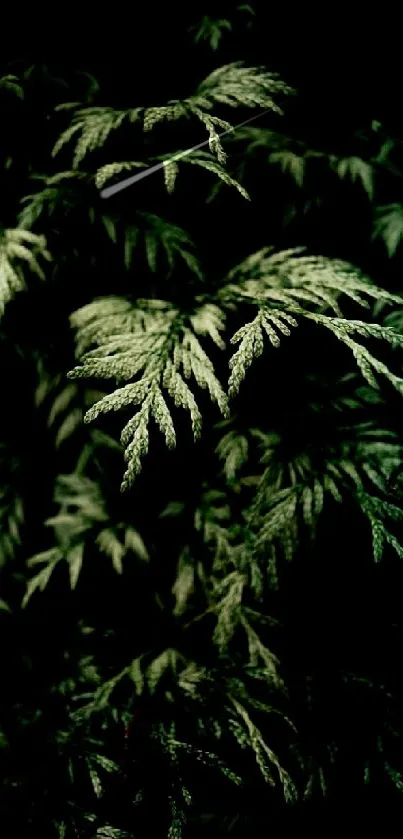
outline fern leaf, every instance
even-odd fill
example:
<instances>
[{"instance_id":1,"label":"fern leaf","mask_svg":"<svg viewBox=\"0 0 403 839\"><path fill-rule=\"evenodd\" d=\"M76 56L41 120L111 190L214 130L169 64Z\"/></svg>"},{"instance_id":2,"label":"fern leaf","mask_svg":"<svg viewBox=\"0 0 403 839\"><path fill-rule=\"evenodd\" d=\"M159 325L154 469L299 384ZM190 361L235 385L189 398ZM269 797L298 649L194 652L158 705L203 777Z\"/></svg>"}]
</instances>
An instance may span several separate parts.
<instances>
[{"instance_id":1,"label":"fern leaf","mask_svg":"<svg viewBox=\"0 0 403 839\"><path fill-rule=\"evenodd\" d=\"M161 249L163 250L170 269L172 270L177 257L182 258L190 270L200 278L203 277L198 258L194 252L194 246L192 241L186 232L181 228L175 225L169 223L159 217L152 214L143 213L142 217L146 223L145 240L147 260L150 268L154 273L157 270L158 260Z\"/></svg>"},{"instance_id":2,"label":"fern leaf","mask_svg":"<svg viewBox=\"0 0 403 839\"><path fill-rule=\"evenodd\" d=\"M283 788L285 799L291 801L296 799L296 789L289 775L281 765L273 750L269 748L263 738L262 734L252 720L244 706L238 700L232 699L233 703L238 715L242 720L246 728L250 745L254 751L257 763L264 778L270 786L275 786L275 781L272 772L275 769Z\"/></svg>"},{"instance_id":3,"label":"fern leaf","mask_svg":"<svg viewBox=\"0 0 403 839\"><path fill-rule=\"evenodd\" d=\"M216 606L217 622L213 637L214 641L220 649L225 649L233 635L238 623L240 619L240 607L242 600L243 591L246 583L245 577L237 572L232 572L221 582L216 595L218 601Z\"/></svg>"},{"instance_id":4,"label":"fern leaf","mask_svg":"<svg viewBox=\"0 0 403 839\"><path fill-rule=\"evenodd\" d=\"M390 544L400 558L403 558L403 547L394 534L390 532L387 521L389 519L392 521L403 521L403 510L396 506L379 498L371 496L364 492L358 493L358 500L362 510L369 520L372 532L373 554L375 562L379 562L382 558L386 543Z\"/></svg>"},{"instance_id":5,"label":"fern leaf","mask_svg":"<svg viewBox=\"0 0 403 839\"><path fill-rule=\"evenodd\" d=\"M247 437L240 435L233 431L231 431L222 438L217 446L216 451L220 459L224 461L224 473L229 484L234 482L238 472L247 461L249 448Z\"/></svg>"},{"instance_id":6,"label":"fern leaf","mask_svg":"<svg viewBox=\"0 0 403 839\"><path fill-rule=\"evenodd\" d=\"M263 330L266 332L273 346L278 347L280 343L280 338L272 326L277 325L282 334L291 334L286 324L297 326L295 319L289 314L276 310L272 313L268 310L261 309L255 319L239 329L231 339L231 343L240 343L239 348L230 361L231 374L229 381L229 396L232 397L238 393L241 383L245 377L246 371L252 363L253 359L259 357L263 352Z\"/></svg>"},{"instance_id":7,"label":"fern leaf","mask_svg":"<svg viewBox=\"0 0 403 839\"><path fill-rule=\"evenodd\" d=\"M374 238L382 238L385 244L389 257L394 256L400 244L403 237L403 205L397 203L378 207L376 211L376 217L374 227Z\"/></svg>"},{"instance_id":8,"label":"fern leaf","mask_svg":"<svg viewBox=\"0 0 403 839\"><path fill-rule=\"evenodd\" d=\"M386 377L401 392L403 381L389 370L387 366L377 359L362 345L356 342L351 336L355 333L362 337L381 339L396 347L403 346L401 335L391 328L356 320L330 317L321 313L324 301L329 302L329 295L345 295L361 306L365 303L365 296L382 300L386 303L399 302L401 298L368 283L352 266L340 261L302 255L301 249L272 254L269 249L264 249L248 259L229 274L229 282L219 293L223 303L234 301L256 303L260 309L254 321L243 327L232 338L233 343L241 341L240 348L231 360L230 395L237 393L241 382L254 357L263 352L262 328L274 345L278 345L278 338L272 328L275 324L270 314L270 305L283 304L286 311L276 310L273 315L295 326L294 314L311 320L328 329L351 350L364 377L373 387L377 387L375 372ZM309 304L320 310L315 312L308 308ZM326 297L321 293L324 286ZM249 275L252 279L243 279ZM265 299L269 305L263 305Z\"/></svg>"},{"instance_id":9,"label":"fern leaf","mask_svg":"<svg viewBox=\"0 0 403 839\"><path fill-rule=\"evenodd\" d=\"M193 99L195 104L199 104L208 110L212 107L213 103L218 102L234 107L243 106L255 107L257 106L273 110L278 113L282 113L280 107L274 102L273 94L289 94L293 91L276 76L258 67L247 67L241 62L235 62L214 70L200 85Z\"/></svg>"},{"instance_id":10,"label":"fern leaf","mask_svg":"<svg viewBox=\"0 0 403 839\"><path fill-rule=\"evenodd\" d=\"M106 300L104 311L101 303L91 304L73 316L73 321L78 327L78 344L83 346L83 339L80 335L80 326L84 328L84 343L87 347L89 335L99 345L97 349L88 351L79 366L69 375L76 376L93 376L128 380L141 373L141 378L135 382L125 385L96 403L86 414L85 421L89 422L95 419L102 413L120 409L130 405L139 406L139 411L127 424L122 433L122 444L126 447L125 458L128 464L123 483L124 487L129 486L141 469L141 461L148 451L149 439L148 425L151 417L155 419L169 447L174 446L176 438L172 417L162 392L164 388L176 405L187 408L191 416L194 433L199 434L201 417L193 396L180 374L181 366L186 377L193 376L198 386L209 391L211 399L217 403L222 413L228 412L227 398L215 374L213 365L192 329L184 325L182 317L175 308L166 303L157 310L154 302L143 301L142 315L143 329L135 333L127 332L115 337L119 324L119 310L126 314L125 304L115 306ZM108 325L111 312L111 328L108 336ZM99 319L100 333L95 330Z\"/></svg>"},{"instance_id":11,"label":"fern leaf","mask_svg":"<svg viewBox=\"0 0 403 839\"><path fill-rule=\"evenodd\" d=\"M269 162L280 165L283 172L288 172L293 178L299 188L303 186L305 171L305 161L303 157L289 150L281 150L283 151L273 152L269 155Z\"/></svg>"},{"instance_id":12,"label":"fern leaf","mask_svg":"<svg viewBox=\"0 0 403 839\"><path fill-rule=\"evenodd\" d=\"M98 169L95 175L95 185L100 189L115 176L120 174L124 171L130 171L134 168L144 168L146 164L136 161L130 161L126 162L118 162L110 164L107 164Z\"/></svg>"},{"instance_id":13,"label":"fern leaf","mask_svg":"<svg viewBox=\"0 0 403 839\"><path fill-rule=\"evenodd\" d=\"M133 122L140 120L142 108L128 111L117 111L111 108L99 107L92 107L78 110L74 115L71 125L62 133L53 149L52 155L56 156L60 151L72 138L75 134L79 134L75 149L72 168L77 169L88 153L104 145L111 132L117 130L126 118Z\"/></svg>"},{"instance_id":14,"label":"fern leaf","mask_svg":"<svg viewBox=\"0 0 403 839\"><path fill-rule=\"evenodd\" d=\"M176 179L178 172L178 166L176 162L171 160L167 160L169 161L164 161L164 179L166 188L168 193L171 194L173 193L175 186Z\"/></svg>"},{"instance_id":15,"label":"fern leaf","mask_svg":"<svg viewBox=\"0 0 403 839\"><path fill-rule=\"evenodd\" d=\"M176 579L172 589L172 593L175 598L175 603L174 614L179 617L184 612L190 597L194 590L195 580L195 572L194 565L189 560L186 554L182 554L179 560Z\"/></svg>"},{"instance_id":16,"label":"fern leaf","mask_svg":"<svg viewBox=\"0 0 403 839\"><path fill-rule=\"evenodd\" d=\"M23 268L25 267L37 275L40 279L44 279L45 275L40 264L39 259L51 260L50 255L46 248L45 238L22 228L4 230L0 237L0 317L3 313L5 306L14 296L14 294L26 288Z\"/></svg>"},{"instance_id":17,"label":"fern leaf","mask_svg":"<svg viewBox=\"0 0 403 839\"><path fill-rule=\"evenodd\" d=\"M24 608L28 603L35 591L39 590L43 592L48 584L56 565L61 561L62 555L59 550L56 548L37 555L30 560L30 566L39 563L44 563L44 568L40 571L32 578L27 583L26 592L22 601L22 607Z\"/></svg>"},{"instance_id":18,"label":"fern leaf","mask_svg":"<svg viewBox=\"0 0 403 839\"><path fill-rule=\"evenodd\" d=\"M19 78L15 75L9 74L0 78L0 90L6 90L12 93L21 99L24 99L24 91Z\"/></svg>"},{"instance_id":19,"label":"fern leaf","mask_svg":"<svg viewBox=\"0 0 403 839\"><path fill-rule=\"evenodd\" d=\"M367 194L369 199L372 200L373 196L373 166L366 161L357 157L348 157L346 158L341 158L337 164L337 172L340 178L344 178L347 176L353 181L360 180L364 189Z\"/></svg>"},{"instance_id":20,"label":"fern leaf","mask_svg":"<svg viewBox=\"0 0 403 839\"><path fill-rule=\"evenodd\" d=\"M77 544L69 551L67 555L67 559L69 566L70 584L72 590L76 587L79 576L82 568L83 560L84 544Z\"/></svg>"},{"instance_id":21,"label":"fern leaf","mask_svg":"<svg viewBox=\"0 0 403 839\"><path fill-rule=\"evenodd\" d=\"M190 28L190 31L194 31L194 39L195 43L202 41L208 42L211 48L215 51L218 49L224 30L230 31L232 27L230 22L226 19L214 19L205 15L199 23Z\"/></svg>"},{"instance_id":22,"label":"fern leaf","mask_svg":"<svg viewBox=\"0 0 403 839\"><path fill-rule=\"evenodd\" d=\"M227 185L235 187L242 196L248 200L250 200L250 196L241 184L229 175L227 171L222 168L219 163L211 159L212 160L207 159L199 154L200 155L191 155L183 160L188 164L199 166L214 174Z\"/></svg>"},{"instance_id":23,"label":"fern leaf","mask_svg":"<svg viewBox=\"0 0 403 839\"><path fill-rule=\"evenodd\" d=\"M118 574L122 574L123 570L123 565L122 561L126 551L125 547L119 540L113 530L109 528L102 529L97 537L96 541L101 551L111 558L113 567Z\"/></svg>"}]
</instances>

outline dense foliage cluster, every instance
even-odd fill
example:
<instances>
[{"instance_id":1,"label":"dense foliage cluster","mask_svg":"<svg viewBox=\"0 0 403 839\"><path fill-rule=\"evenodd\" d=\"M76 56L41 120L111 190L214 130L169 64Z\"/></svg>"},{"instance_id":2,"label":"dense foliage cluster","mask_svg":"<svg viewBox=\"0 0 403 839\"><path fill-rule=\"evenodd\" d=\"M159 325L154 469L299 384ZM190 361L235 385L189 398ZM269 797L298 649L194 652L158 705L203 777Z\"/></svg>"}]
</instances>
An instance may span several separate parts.
<instances>
[{"instance_id":1,"label":"dense foliage cluster","mask_svg":"<svg viewBox=\"0 0 403 839\"><path fill-rule=\"evenodd\" d=\"M178 44L190 44L195 63L173 100L125 78L124 65L113 74L89 60L82 71L19 60L5 63L0 81L0 106L4 128L0 156L0 342L3 400L0 453L0 617L3 658L0 696L1 820L3 836L118 839L243 834L269 826L272 813L379 789L399 794L403 788L401 694L397 668L401 650L402 502L403 293L399 276L403 231L402 142L377 120L329 139L304 122L296 82L278 75L258 48L258 16L250 4L240 4L225 18L206 16L176 25ZM106 200L99 192L134 172L164 162L160 171ZM260 62L243 59L253 44Z\"/></svg>"}]
</instances>

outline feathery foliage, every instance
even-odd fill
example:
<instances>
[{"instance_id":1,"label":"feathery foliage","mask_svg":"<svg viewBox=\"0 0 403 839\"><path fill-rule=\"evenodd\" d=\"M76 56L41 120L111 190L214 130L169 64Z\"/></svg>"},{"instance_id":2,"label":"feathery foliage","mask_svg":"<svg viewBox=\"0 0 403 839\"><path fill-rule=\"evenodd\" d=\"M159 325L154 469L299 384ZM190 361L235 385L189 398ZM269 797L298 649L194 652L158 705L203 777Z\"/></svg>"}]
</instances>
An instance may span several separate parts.
<instances>
[{"instance_id":1,"label":"feathery foliage","mask_svg":"<svg viewBox=\"0 0 403 839\"><path fill-rule=\"evenodd\" d=\"M5 637L0 723L0 746L4 780L0 796L0 822L29 837L131 839L135 836L179 837L273 832L273 814L281 812L281 830L312 801L337 799L352 790L358 801L382 788L401 794L403 772L399 677L402 532L402 290L399 278L401 141L371 115L362 131L322 126L323 101L305 113L309 90L290 102L291 86L266 67L266 33L257 9L243 3L221 18L193 11L180 27L176 19L163 34L174 53L190 42L183 88L153 42L162 69L160 90L122 52L116 68L87 65L84 73L17 61L1 70L0 99L5 128L0 174L4 181L0 246L0 314L4 405L0 445L0 619ZM105 203L99 190L153 164L162 164L154 177ZM255 126L234 127L246 114L262 118ZM202 123L207 150L191 144ZM214 202L204 198L204 184L212 183Z\"/></svg>"},{"instance_id":2,"label":"feathery foliage","mask_svg":"<svg viewBox=\"0 0 403 839\"><path fill-rule=\"evenodd\" d=\"M174 447L176 442L174 423L164 395L165 390L176 406L184 408L190 414L193 432L196 440L200 433L202 417L193 394L185 381L192 376L198 386L207 390L224 415L228 412L228 403L224 392L215 374L213 365L199 341L197 333L205 334L210 328L210 319L199 310L193 318L186 319L181 312L163 301L150 300L135 308L121 300L107 299L90 305L72 315L72 323L77 329L80 348L94 342L97 348L86 351L81 367L75 368L71 375L99 378L114 378L120 382L129 380L141 373L141 377L136 382L125 385L93 406L84 418L89 423L102 413L138 405L139 410L122 431L121 441L125 448L127 467L122 486L127 489L141 469L141 460L148 453L149 439L149 423L152 417L164 436L168 448ZM217 341L222 323L217 316L209 336Z\"/></svg>"},{"instance_id":3,"label":"feathery foliage","mask_svg":"<svg viewBox=\"0 0 403 839\"><path fill-rule=\"evenodd\" d=\"M24 267L44 280L45 274L39 259L50 260L50 255L46 248L46 242L44 237L20 228L2 230L0 237L0 315L3 314L6 304L13 298L14 294L25 289Z\"/></svg>"}]
</instances>

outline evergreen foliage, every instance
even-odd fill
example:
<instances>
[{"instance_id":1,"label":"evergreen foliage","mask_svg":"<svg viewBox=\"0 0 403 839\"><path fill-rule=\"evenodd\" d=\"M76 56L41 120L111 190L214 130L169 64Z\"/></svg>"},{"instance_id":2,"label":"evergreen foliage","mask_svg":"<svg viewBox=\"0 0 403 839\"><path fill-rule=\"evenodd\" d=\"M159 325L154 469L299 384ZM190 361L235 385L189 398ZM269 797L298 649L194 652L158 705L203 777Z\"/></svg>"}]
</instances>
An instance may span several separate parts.
<instances>
[{"instance_id":1,"label":"evergreen foliage","mask_svg":"<svg viewBox=\"0 0 403 839\"><path fill-rule=\"evenodd\" d=\"M0 618L5 648L0 706L0 745L3 779L0 806L3 835L113 839L249 834L255 816L268 831L272 812L292 813L305 804L382 786L402 794L400 685L395 672L401 649L400 585L403 554L402 424L403 288L388 267L401 257L401 142L377 122L338 145L305 136L292 86L265 66L219 55L232 38L255 37L259 15L245 3L224 18L204 15L181 28L202 66L193 93L163 102L126 79L119 94L102 72L66 72L22 62L5 63L0 92L5 125L32 120L31 139L18 140L7 127L0 168L11 199L0 203L0 343L4 373L0 457ZM162 161L162 172L107 203L98 195L104 186ZM347 231L350 211L361 219L366 234ZM261 125L233 128L251 113L261 115ZM193 148L194 129L206 137L209 151Z\"/></svg>"}]
</instances>

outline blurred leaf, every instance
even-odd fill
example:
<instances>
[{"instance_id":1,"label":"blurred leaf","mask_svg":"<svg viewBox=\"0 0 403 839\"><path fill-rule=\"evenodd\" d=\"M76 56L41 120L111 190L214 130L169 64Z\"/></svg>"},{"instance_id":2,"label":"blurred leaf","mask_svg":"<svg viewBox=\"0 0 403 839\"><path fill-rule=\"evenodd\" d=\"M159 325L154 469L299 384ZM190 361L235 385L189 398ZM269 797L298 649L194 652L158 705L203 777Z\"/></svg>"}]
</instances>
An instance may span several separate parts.
<instances>
[{"instance_id":1,"label":"blurred leaf","mask_svg":"<svg viewBox=\"0 0 403 839\"><path fill-rule=\"evenodd\" d=\"M374 225L374 238L378 237L382 238L386 246L389 257L393 257L398 248L403 237L403 204L391 204L376 208L376 217Z\"/></svg>"}]
</instances>

